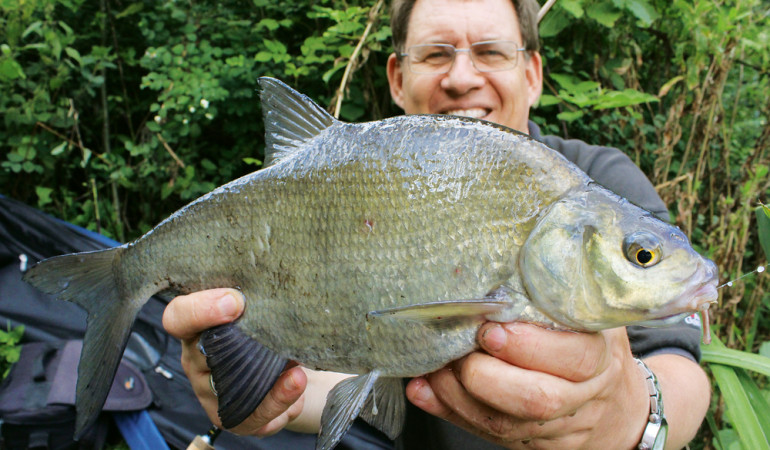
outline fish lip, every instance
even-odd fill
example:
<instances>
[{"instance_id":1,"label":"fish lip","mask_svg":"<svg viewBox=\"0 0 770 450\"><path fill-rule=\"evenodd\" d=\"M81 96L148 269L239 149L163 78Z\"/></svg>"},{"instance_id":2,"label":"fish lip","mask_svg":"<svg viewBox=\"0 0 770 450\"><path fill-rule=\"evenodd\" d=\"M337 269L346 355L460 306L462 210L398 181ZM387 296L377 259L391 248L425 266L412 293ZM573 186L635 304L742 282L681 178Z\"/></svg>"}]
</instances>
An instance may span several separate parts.
<instances>
[{"instance_id":1,"label":"fish lip","mask_svg":"<svg viewBox=\"0 0 770 450\"><path fill-rule=\"evenodd\" d=\"M708 281L697 283L691 288L687 289L675 299L667 305L655 312L662 315L658 318L639 323L639 325L646 326L665 326L678 322L691 314L709 309L710 305L716 303L718 298L717 287L718 280L714 277L707 277Z\"/></svg>"}]
</instances>

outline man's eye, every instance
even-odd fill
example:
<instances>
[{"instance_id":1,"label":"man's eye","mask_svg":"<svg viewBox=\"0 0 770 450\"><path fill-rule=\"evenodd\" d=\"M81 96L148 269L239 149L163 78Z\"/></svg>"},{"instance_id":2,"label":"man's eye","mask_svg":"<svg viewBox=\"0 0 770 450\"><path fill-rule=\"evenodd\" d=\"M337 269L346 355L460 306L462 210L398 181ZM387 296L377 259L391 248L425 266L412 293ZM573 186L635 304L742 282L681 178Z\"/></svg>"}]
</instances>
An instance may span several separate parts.
<instances>
[{"instance_id":1,"label":"man's eye","mask_svg":"<svg viewBox=\"0 0 770 450\"><path fill-rule=\"evenodd\" d=\"M502 56L503 54L500 50L492 48L487 48L489 49L481 49L476 53L480 56Z\"/></svg>"},{"instance_id":2,"label":"man's eye","mask_svg":"<svg viewBox=\"0 0 770 450\"><path fill-rule=\"evenodd\" d=\"M446 62L448 60L452 58L449 52L445 50L437 49L438 50L433 50L424 54L421 60L423 62L429 63L433 64Z\"/></svg>"}]
</instances>

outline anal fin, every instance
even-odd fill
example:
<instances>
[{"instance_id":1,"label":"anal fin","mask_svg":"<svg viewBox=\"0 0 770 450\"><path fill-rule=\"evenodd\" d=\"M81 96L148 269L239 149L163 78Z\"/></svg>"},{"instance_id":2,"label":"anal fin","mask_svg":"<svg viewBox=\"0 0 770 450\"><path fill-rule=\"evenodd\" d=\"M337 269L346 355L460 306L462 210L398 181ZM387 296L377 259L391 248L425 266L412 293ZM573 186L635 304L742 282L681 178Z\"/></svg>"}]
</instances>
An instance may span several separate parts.
<instances>
[{"instance_id":1,"label":"anal fin","mask_svg":"<svg viewBox=\"0 0 770 450\"><path fill-rule=\"evenodd\" d=\"M405 419L406 403L403 380L400 378L393 378L388 377L377 379L359 415L364 420L371 425L386 434L391 440L395 440L401 433L403 429Z\"/></svg>"},{"instance_id":2,"label":"anal fin","mask_svg":"<svg viewBox=\"0 0 770 450\"><path fill-rule=\"evenodd\" d=\"M288 359L275 353L241 331L236 322L223 325L206 330L200 337L199 345L206 358L207 364L211 370L214 386L217 392L219 404L218 413L224 427L233 428L245 420L263 400L286 366Z\"/></svg>"},{"instance_id":3,"label":"anal fin","mask_svg":"<svg viewBox=\"0 0 770 450\"><path fill-rule=\"evenodd\" d=\"M366 374L342 380L329 392L321 419L321 427L316 444L316 450L330 450L336 446L348 430L366 402L367 398L379 375L379 371L375 370Z\"/></svg>"}]
</instances>

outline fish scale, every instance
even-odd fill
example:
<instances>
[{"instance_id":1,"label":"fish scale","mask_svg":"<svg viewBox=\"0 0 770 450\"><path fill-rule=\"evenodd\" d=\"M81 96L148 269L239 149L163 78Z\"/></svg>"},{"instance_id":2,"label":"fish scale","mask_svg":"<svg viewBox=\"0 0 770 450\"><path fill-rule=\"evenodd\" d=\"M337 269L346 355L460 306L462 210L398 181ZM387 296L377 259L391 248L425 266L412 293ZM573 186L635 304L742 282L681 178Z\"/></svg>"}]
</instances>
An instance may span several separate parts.
<instances>
[{"instance_id":1,"label":"fish scale","mask_svg":"<svg viewBox=\"0 0 770 450\"><path fill-rule=\"evenodd\" d=\"M277 80L260 80L266 135L266 167L219 188L184 207L135 242L104 251L51 258L32 267L23 278L43 291L80 304L89 313L76 393L78 435L96 419L105 399L135 316L150 295L169 288L182 293L217 287L239 288L247 305L238 321L204 331L199 341L219 396L219 415L225 428L235 427L253 412L291 359L308 367L357 374L332 388L323 411L317 448L332 449L358 415L393 438L400 434L405 412L402 378L429 373L477 349L476 333L484 320L536 322L551 327L591 331L637 323L660 326L706 306L716 298L716 266L695 252L681 232L599 186L557 152L513 130L476 119L440 116L403 116L361 125L338 122L313 102ZM634 261L634 249L643 244L656 259L651 263Z\"/></svg>"}]
</instances>

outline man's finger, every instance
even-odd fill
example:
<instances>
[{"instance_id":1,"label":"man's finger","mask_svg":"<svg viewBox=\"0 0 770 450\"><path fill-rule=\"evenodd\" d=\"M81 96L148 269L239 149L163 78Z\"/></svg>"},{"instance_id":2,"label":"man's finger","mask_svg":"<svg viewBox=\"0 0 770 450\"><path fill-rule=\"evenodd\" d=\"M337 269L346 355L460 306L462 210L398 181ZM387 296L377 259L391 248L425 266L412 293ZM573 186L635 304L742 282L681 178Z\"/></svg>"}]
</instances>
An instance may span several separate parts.
<instances>
[{"instance_id":1,"label":"man's finger","mask_svg":"<svg viewBox=\"0 0 770 450\"><path fill-rule=\"evenodd\" d=\"M579 407L596 396L603 387L604 378L598 377L582 383L574 383L550 374L524 369L511 365L500 359L481 352L475 352L451 364L454 374L473 398L497 410L525 421L549 421L572 413ZM441 392L436 393L441 399Z\"/></svg>"},{"instance_id":2,"label":"man's finger","mask_svg":"<svg viewBox=\"0 0 770 450\"><path fill-rule=\"evenodd\" d=\"M436 395L429 380L445 377L450 377L454 379L450 369L445 367L434 373L425 376L412 379L407 385L406 390L406 397L416 406L430 414L453 423L466 429L472 429L463 419L456 415L454 411L440 400ZM455 380L458 385L460 384Z\"/></svg>"},{"instance_id":3,"label":"man's finger","mask_svg":"<svg viewBox=\"0 0 770 450\"><path fill-rule=\"evenodd\" d=\"M478 334L478 340L483 349L493 356L521 368L547 373L571 381L578 382L585 381L604 369L607 363L607 345L604 334L598 333L585 333L549 330L535 325L523 323L512 323L502 324L490 322L482 326Z\"/></svg>"},{"instance_id":4,"label":"man's finger","mask_svg":"<svg viewBox=\"0 0 770 450\"><path fill-rule=\"evenodd\" d=\"M269 435L282 428L302 410L301 405L294 407L294 411L289 411L300 399L307 385L307 377L301 367L295 366L285 371L278 379L267 395L257 408L245 422L235 427L231 431L237 434L256 434L262 436Z\"/></svg>"},{"instance_id":5,"label":"man's finger","mask_svg":"<svg viewBox=\"0 0 770 450\"><path fill-rule=\"evenodd\" d=\"M242 294L234 289L226 289L222 288L203 291L177 297L170 302L163 313L163 325L167 332L178 339L192 339L205 330L215 326L230 322L240 316L244 308L244 299Z\"/></svg>"}]
</instances>

